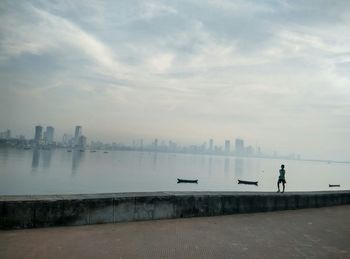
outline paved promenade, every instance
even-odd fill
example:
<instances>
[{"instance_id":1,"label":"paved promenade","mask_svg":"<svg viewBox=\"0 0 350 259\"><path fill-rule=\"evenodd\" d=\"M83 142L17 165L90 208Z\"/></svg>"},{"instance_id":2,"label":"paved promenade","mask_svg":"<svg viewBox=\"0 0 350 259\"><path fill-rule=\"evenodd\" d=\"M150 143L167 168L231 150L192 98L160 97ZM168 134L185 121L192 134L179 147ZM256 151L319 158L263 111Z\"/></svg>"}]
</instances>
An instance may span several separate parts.
<instances>
[{"instance_id":1,"label":"paved promenade","mask_svg":"<svg viewBox=\"0 0 350 259\"><path fill-rule=\"evenodd\" d=\"M136 222L86 226L0 231L0 258L238 258L350 258L350 205L344 206L250 214L239 214L226 216L182 219Z\"/></svg>"}]
</instances>

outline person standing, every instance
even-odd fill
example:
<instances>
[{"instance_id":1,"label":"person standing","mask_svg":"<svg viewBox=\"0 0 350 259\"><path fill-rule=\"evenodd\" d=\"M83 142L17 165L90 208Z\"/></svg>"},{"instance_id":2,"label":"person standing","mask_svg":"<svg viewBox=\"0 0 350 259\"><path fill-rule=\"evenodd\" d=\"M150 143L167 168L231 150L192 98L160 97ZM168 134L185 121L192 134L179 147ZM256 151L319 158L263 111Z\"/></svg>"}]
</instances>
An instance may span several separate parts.
<instances>
[{"instance_id":1,"label":"person standing","mask_svg":"<svg viewBox=\"0 0 350 259\"><path fill-rule=\"evenodd\" d=\"M281 182L283 186L283 190L282 193L284 193L285 189L286 180L285 179L285 171L284 166L282 163L281 168L279 171L279 176L277 184L278 190L277 192L279 193L280 191L280 184Z\"/></svg>"}]
</instances>

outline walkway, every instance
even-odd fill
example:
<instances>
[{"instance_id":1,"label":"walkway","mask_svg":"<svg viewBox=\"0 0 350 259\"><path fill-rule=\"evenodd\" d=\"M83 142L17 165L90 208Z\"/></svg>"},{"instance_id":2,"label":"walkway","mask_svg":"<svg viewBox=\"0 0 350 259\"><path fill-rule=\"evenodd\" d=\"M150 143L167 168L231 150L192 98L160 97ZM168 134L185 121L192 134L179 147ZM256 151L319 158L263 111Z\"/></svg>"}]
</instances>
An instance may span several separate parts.
<instances>
[{"instance_id":1,"label":"walkway","mask_svg":"<svg viewBox=\"0 0 350 259\"><path fill-rule=\"evenodd\" d=\"M240 214L227 216L136 222L86 226L0 231L0 258L235 258L239 257L246 258L350 258L350 205L344 206L264 213Z\"/></svg>"}]
</instances>

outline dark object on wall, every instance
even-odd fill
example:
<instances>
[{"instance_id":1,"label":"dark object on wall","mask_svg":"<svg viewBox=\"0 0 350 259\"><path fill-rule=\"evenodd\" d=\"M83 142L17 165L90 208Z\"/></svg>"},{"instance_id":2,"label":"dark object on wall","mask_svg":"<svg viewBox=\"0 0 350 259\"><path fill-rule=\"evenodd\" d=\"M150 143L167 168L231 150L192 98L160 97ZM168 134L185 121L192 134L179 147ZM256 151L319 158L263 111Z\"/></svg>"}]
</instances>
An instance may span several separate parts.
<instances>
[{"instance_id":1,"label":"dark object on wall","mask_svg":"<svg viewBox=\"0 0 350 259\"><path fill-rule=\"evenodd\" d=\"M258 181L250 181L238 180L238 184L241 184L254 185L258 186Z\"/></svg>"},{"instance_id":2,"label":"dark object on wall","mask_svg":"<svg viewBox=\"0 0 350 259\"><path fill-rule=\"evenodd\" d=\"M330 184L329 183L329 187L340 187L340 185L338 184L332 184L334 185Z\"/></svg>"},{"instance_id":3,"label":"dark object on wall","mask_svg":"<svg viewBox=\"0 0 350 259\"><path fill-rule=\"evenodd\" d=\"M194 180L180 179L178 177L177 182L178 183L198 183L198 179Z\"/></svg>"}]
</instances>

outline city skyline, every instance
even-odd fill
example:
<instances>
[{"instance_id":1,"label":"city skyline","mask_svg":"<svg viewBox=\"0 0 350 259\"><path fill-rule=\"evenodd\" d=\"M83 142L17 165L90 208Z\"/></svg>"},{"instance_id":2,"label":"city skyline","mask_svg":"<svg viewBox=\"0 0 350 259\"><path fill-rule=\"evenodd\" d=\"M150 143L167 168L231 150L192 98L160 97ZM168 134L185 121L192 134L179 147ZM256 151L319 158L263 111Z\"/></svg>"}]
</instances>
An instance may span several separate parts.
<instances>
[{"instance_id":1,"label":"city skyline","mask_svg":"<svg viewBox=\"0 0 350 259\"><path fill-rule=\"evenodd\" d=\"M176 142L189 143L199 143L210 138L224 143L225 139L233 140L238 137L260 146L270 153L277 149L284 153L296 151L306 157L329 158L340 160L349 160L350 148L349 136L350 128L350 81L349 72L350 34L348 30L350 18L350 1L309 1L302 3L295 1L214 1L140 1L133 3L126 1L79 2L65 1L52 2L40 1L1 1L0 28L0 127L2 132L8 127L16 134L32 135L32 124L53 125L60 136L70 131L71 125L83 125L89 138L109 142L115 139L130 143L134 139L172 139Z\"/></svg>"},{"instance_id":2,"label":"city skyline","mask_svg":"<svg viewBox=\"0 0 350 259\"><path fill-rule=\"evenodd\" d=\"M41 125L36 125L34 128L34 136L26 139L24 135L18 135L15 137L11 135L11 129L1 132L0 139L18 139L26 142L24 148L33 147L31 148L48 146L61 147L83 149L87 148L92 149L119 148L131 150L157 151L166 152L178 152L206 154L231 155L246 156L272 156L269 152L262 152L262 146L251 144L244 145L244 140L238 137L232 138L232 143L230 139L225 139L223 143L220 141L210 138L199 143L189 143L177 142L172 139L159 139L155 137L151 139L138 138L128 142L119 141L115 140L110 142L104 142L94 139L88 139L83 133L83 127L79 125L74 127L74 134L64 133L62 137L54 137L55 128L51 126L46 126L46 131L42 131L45 127ZM272 157L282 157L294 159L300 159L301 157L300 153L292 152L282 152L274 150ZM23 147L23 143L20 142L20 146Z\"/></svg>"}]
</instances>

